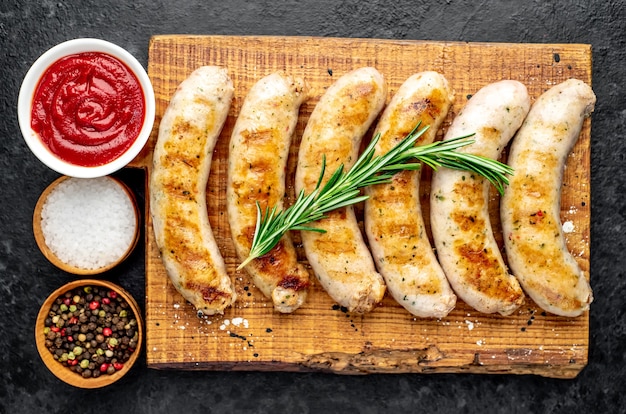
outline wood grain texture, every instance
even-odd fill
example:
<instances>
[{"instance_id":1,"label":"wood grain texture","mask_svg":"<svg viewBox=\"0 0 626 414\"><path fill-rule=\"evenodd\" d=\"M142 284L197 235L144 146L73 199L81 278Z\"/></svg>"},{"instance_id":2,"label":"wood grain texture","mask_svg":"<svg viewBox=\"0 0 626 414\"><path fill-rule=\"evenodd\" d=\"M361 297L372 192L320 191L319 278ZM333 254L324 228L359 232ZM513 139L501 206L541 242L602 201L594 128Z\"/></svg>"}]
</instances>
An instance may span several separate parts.
<instances>
[{"instance_id":1,"label":"wood grain texture","mask_svg":"<svg viewBox=\"0 0 626 414\"><path fill-rule=\"evenodd\" d=\"M550 377L573 378L588 362L589 313L574 319L546 314L527 298L525 304L511 316L487 315L476 312L460 301L450 315L440 320L417 319L387 296L379 307L367 315L350 314L337 307L318 284L314 285L306 304L291 315L278 314L243 272L236 271L237 259L230 237L225 205L225 191L229 138L244 97L253 83L275 70L283 70L306 78L313 88L313 97L302 106L287 171L287 206L293 199L293 179L299 139L314 105L334 79L352 69L362 66L374 66L386 76L390 97L411 74L425 70L435 70L445 75L456 92L456 100L439 133L440 138L469 96L488 83L504 79L516 79L526 85L533 100L551 86L573 76L591 84L591 49L589 45L571 44L505 44L293 37L241 37L165 35L153 37L150 42L148 72L154 86L157 104L157 117L152 136L145 150L131 165L150 170L151 156L160 119L177 85L195 68L202 65L219 65L227 67L235 85L235 98L214 154L207 194L210 222L239 296L238 302L223 315L199 320L194 310L176 291L167 277L156 247L150 216L146 216L146 352L148 367L163 369L327 371L349 374L422 372L453 372L535 374ZM561 218L574 224L574 231L566 234L568 246L585 272L589 273L590 199L590 119L584 123L581 136L568 160L563 188ZM494 193L490 203L494 230L501 245L502 239L497 209L498 197ZM422 202L428 226L428 198L430 171L426 170L422 177ZM306 264L298 233L293 233L300 259Z\"/></svg>"}]
</instances>

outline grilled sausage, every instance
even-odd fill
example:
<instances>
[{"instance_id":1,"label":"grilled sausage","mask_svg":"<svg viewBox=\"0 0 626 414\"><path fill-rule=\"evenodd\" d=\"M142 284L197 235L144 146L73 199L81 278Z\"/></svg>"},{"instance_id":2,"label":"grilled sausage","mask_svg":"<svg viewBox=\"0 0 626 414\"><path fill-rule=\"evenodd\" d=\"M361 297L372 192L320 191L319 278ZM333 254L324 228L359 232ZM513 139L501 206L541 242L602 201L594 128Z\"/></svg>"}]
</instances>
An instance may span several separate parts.
<instances>
[{"instance_id":1,"label":"grilled sausage","mask_svg":"<svg viewBox=\"0 0 626 414\"><path fill-rule=\"evenodd\" d=\"M421 170L400 172L394 175L391 183L367 187L364 192L370 197L365 203L365 228L371 251L378 269L383 276L388 290L395 300L412 314L421 317L431 317L440 318L446 316L455 306L456 298L432 249L422 215L419 186ZM412 76L404 82L393 97L380 118L374 134L381 134L376 147L376 155L382 155L408 135L418 122L430 128L416 141L416 145L428 144L432 142L454 99L454 95L445 77L435 72L423 72Z\"/></svg>"},{"instance_id":2,"label":"grilled sausage","mask_svg":"<svg viewBox=\"0 0 626 414\"><path fill-rule=\"evenodd\" d=\"M509 274L492 231L488 210L490 183L486 179L468 172L441 168L433 173L431 192L431 226L439 261L457 295L470 306L483 313L498 313L508 315L515 311L523 302L524 294L516 278ZM458 150L464 152L496 159L520 126L530 108L530 100L525 86L516 81L506 80L487 85L474 94L452 123L444 139L475 133L476 142Z\"/></svg>"},{"instance_id":3,"label":"grilled sausage","mask_svg":"<svg viewBox=\"0 0 626 414\"><path fill-rule=\"evenodd\" d=\"M343 163L348 170L357 159L361 140L384 105L386 98L386 86L382 75L373 68L366 67L355 70L344 75L331 85L315 107L309 119L302 137L299 151L295 182L296 191L304 190L309 194L315 187L321 172L323 154L326 158L326 173L322 182L326 182L332 173ZM383 278L376 270L371 256L357 222L353 208L349 206L329 212L325 218L309 225L326 230L326 234L302 230L302 240L307 258L322 286L337 303L351 311L362 313L370 311L384 297L385 287Z\"/></svg>"},{"instance_id":4,"label":"grilled sausage","mask_svg":"<svg viewBox=\"0 0 626 414\"><path fill-rule=\"evenodd\" d=\"M204 314L209 315L220 313L235 300L236 295L221 255L216 244L209 221L206 202L206 187L209 175L213 149L227 117L234 89L226 70L218 67L206 66L197 69L179 85L172 97L160 123L158 137L154 150L152 171L150 175L150 208L156 241L167 273L174 286L197 310L199 315Z\"/></svg>"},{"instance_id":5,"label":"grilled sausage","mask_svg":"<svg viewBox=\"0 0 626 414\"><path fill-rule=\"evenodd\" d=\"M300 106L308 94L308 88L302 79L276 72L261 79L250 89L243 104L232 133L229 152L227 195L227 209L232 238L240 260L245 260L249 254L256 226L258 202L262 212L268 207L276 206L278 210L282 210L285 190L285 172L290 145L296 126ZM275 309L283 313L293 312L304 303L310 282L308 270L298 262L296 251L289 234L285 234L276 246L267 254L250 262L245 268L255 284L265 296L272 299Z\"/></svg>"},{"instance_id":6,"label":"grilled sausage","mask_svg":"<svg viewBox=\"0 0 626 414\"><path fill-rule=\"evenodd\" d=\"M560 206L563 171L567 157L579 137L584 120L593 110L596 98L590 86L580 80L570 79L549 89L538 98L511 144L508 162L516 171L507 188L501 202L501 218L506 250L509 265L528 295L544 310L562 316L577 316L588 310L593 298L587 276L567 249L560 218Z\"/></svg>"}]
</instances>

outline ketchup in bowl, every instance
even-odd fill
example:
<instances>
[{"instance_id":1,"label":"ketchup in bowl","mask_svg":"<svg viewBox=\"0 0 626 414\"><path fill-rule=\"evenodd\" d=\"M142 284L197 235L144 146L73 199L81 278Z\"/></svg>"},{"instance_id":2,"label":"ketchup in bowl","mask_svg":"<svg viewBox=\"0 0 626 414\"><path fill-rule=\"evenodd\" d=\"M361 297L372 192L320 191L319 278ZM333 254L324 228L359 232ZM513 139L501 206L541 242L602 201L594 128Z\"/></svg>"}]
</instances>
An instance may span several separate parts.
<instances>
[{"instance_id":1,"label":"ketchup in bowl","mask_svg":"<svg viewBox=\"0 0 626 414\"><path fill-rule=\"evenodd\" d=\"M109 54L100 52L84 52L66 56L53 63L45 72L36 87L32 102L31 127L51 152L64 161L77 165L88 167L103 165L117 158L130 148L139 135L143 125L146 108L142 87L134 73L122 62Z\"/></svg>"}]
</instances>

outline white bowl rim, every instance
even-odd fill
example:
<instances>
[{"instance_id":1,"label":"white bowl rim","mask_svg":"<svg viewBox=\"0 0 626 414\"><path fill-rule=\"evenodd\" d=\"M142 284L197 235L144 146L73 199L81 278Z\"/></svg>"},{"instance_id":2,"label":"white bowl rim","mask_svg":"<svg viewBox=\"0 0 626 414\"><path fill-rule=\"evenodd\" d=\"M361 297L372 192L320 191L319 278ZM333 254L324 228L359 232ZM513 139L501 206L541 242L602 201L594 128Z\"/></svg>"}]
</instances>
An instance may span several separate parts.
<instances>
[{"instance_id":1,"label":"white bowl rim","mask_svg":"<svg viewBox=\"0 0 626 414\"><path fill-rule=\"evenodd\" d=\"M141 151L147 142L151 134L155 116L155 96L151 82L144 68L135 57L122 47L105 40L87 37L71 39L56 45L44 52L33 64L24 77L18 96L18 121L25 142L37 158L50 168L61 174L78 178L93 178L108 175L121 169L133 160ZM115 57L127 65L137 78L142 88L145 102L145 111L143 124L138 137L131 147L119 157L107 164L91 167L79 166L63 161L47 149L38 136L31 128L32 103L35 89L43 73L55 62L64 56L85 52L95 52L106 53Z\"/></svg>"}]
</instances>

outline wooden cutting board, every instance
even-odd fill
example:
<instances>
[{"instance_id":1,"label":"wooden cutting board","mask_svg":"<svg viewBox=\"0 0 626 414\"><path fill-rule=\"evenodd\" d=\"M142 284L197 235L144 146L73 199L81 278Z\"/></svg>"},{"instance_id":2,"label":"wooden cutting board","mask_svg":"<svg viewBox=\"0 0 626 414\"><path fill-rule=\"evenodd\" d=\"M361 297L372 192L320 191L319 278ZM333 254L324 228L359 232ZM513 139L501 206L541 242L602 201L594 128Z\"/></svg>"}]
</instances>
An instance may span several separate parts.
<instances>
[{"instance_id":1,"label":"wooden cutting board","mask_svg":"<svg viewBox=\"0 0 626 414\"><path fill-rule=\"evenodd\" d=\"M146 213L146 342L147 364L151 368L200 370L318 370L349 374L424 372L450 372L535 374L551 377L571 378L576 376L588 361L589 314L573 319L543 313L530 299L512 316L486 315L473 310L460 301L448 317L438 320L416 319L388 297L371 313L364 315L351 314L338 307L317 284L313 287L306 304L292 315L277 314L244 272L236 271L238 263L230 237L225 206L225 188L229 138L244 97L253 83L273 71L282 70L307 78L314 90L314 97L302 106L288 169L288 204L293 198L293 175L299 139L314 105L328 86L346 71L363 66L374 66L386 76L390 97L407 77L419 71L434 70L445 75L456 91L456 101L440 133L445 130L472 93L488 83L504 79L517 79L527 86L533 100L549 87L573 76L591 84L591 49L589 45L571 44L502 44L296 37L241 37L165 35L153 37L150 42L148 72L154 86L157 102L157 117L150 143L133 164L150 172L151 155L161 117L176 87L192 70L202 65L219 65L227 67L235 85L235 99L214 153L207 194L210 222L239 296L238 302L221 316L199 319L194 310L177 292L167 277L156 247L150 216ZM590 120L586 120L579 140L568 161L562 195L562 220L573 224L574 231L567 233L568 246L584 270L589 272L590 200ZM491 214L497 237L501 243L497 210L498 197L494 195L491 201ZM425 172L423 180L423 208L428 216L429 172ZM302 248L298 245L300 258L306 263Z\"/></svg>"}]
</instances>

